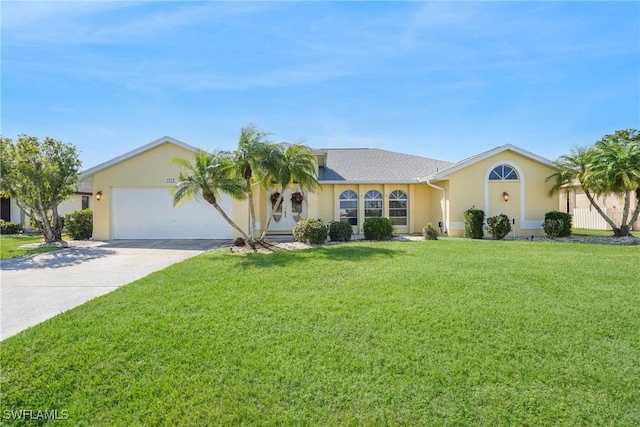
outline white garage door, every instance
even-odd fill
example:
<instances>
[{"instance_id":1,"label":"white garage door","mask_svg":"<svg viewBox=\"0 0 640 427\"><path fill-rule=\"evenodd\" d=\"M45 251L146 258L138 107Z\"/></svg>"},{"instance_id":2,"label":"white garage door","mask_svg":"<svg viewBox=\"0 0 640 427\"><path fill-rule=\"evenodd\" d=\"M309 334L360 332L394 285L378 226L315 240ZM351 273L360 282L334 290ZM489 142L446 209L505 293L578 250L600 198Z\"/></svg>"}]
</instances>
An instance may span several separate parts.
<instances>
[{"instance_id":1,"label":"white garage door","mask_svg":"<svg viewBox=\"0 0 640 427\"><path fill-rule=\"evenodd\" d=\"M173 199L167 187L155 188L114 188L112 192L112 209L113 239L232 239L232 229L213 206L201 199L185 200L179 207L173 207ZM226 195L217 202L231 218L232 198Z\"/></svg>"}]
</instances>

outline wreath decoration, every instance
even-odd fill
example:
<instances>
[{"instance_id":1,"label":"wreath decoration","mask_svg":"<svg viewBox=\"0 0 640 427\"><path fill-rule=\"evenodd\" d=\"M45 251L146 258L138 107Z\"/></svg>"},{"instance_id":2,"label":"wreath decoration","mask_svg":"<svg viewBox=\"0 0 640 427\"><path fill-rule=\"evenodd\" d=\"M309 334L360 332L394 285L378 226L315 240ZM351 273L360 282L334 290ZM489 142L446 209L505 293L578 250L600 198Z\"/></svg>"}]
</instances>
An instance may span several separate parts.
<instances>
[{"instance_id":1,"label":"wreath decoration","mask_svg":"<svg viewBox=\"0 0 640 427\"><path fill-rule=\"evenodd\" d=\"M270 200L273 206L277 203L279 196L280 198L280 194L279 192L275 192L270 196Z\"/></svg>"},{"instance_id":2,"label":"wreath decoration","mask_svg":"<svg viewBox=\"0 0 640 427\"><path fill-rule=\"evenodd\" d=\"M296 192L292 194L291 198L291 202L295 205L301 205L304 199L304 197L301 192Z\"/></svg>"}]
</instances>

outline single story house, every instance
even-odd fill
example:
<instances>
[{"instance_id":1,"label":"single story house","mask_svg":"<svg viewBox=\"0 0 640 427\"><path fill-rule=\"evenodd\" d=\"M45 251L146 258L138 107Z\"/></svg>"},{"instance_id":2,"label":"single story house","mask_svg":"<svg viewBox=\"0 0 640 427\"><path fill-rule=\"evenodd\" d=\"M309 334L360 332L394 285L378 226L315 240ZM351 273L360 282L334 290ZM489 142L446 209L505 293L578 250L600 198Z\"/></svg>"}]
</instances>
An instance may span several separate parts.
<instances>
[{"instance_id":1,"label":"single story house","mask_svg":"<svg viewBox=\"0 0 640 427\"><path fill-rule=\"evenodd\" d=\"M451 236L462 236L464 228L463 212L470 208L483 209L487 217L504 213L514 221L514 232L518 235L544 235L541 226L546 212L558 209L558 198L549 196L550 182L545 179L557 171L551 161L512 145L507 144L455 163L377 149L313 149L321 187L314 193L303 192L294 186L286 190L283 206L275 213L271 199L272 192L254 186L255 209L258 217L256 232L260 232L268 217L272 214L271 233L290 234L297 220L307 217L320 218L327 222L342 221L350 223L357 234L362 233L362 225L368 217L382 216L390 218L397 233L420 233L427 222L434 224L441 232ZM170 189L176 185L180 170L172 161L176 157L192 159L197 148L170 137L164 137L80 173L80 180L93 186L94 238L101 240L139 238L192 239L233 239L238 235L211 206L202 200L186 201L174 209ZM241 228L249 229L248 203L223 196L219 203ZM301 193L297 204L291 200L296 191Z\"/></svg>"},{"instance_id":2,"label":"single story house","mask_svg":"<svg viewBox=\"0 0 640 427\"><path fill-rule=\"evenodd\" d=\"M58 207L58 212L60 216L64 217L65 215L79 210L92 208L94 202L92 199L93 191L90 184L80 183L77 187L76 192L62 202ZM29 216L20 208L14 198L0 198L0 218L6 221L10 221L19 224L22 228L29 229L33 229Z\"/></svg>"}]
</instances>

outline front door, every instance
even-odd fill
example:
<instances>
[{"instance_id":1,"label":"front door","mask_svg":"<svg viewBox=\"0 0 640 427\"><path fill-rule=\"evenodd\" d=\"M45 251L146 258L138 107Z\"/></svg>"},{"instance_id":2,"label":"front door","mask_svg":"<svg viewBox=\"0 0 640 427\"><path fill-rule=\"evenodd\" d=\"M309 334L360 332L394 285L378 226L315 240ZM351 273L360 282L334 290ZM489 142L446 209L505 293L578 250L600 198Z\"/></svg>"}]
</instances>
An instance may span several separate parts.
<instances>
[{"instance_id":1,"label":"front door","mask_svg":"<svg viewBox=\"0 0 640 427\"><path fill-rule=\"evenodd\" d=\"M269 227L269 231L276 232L292 232L294 226L300 220L306 218L307 210L307 204L305 195L302 191L295 189L287 189L284 193L282 200L279 206L275 207L278 192L267 192L267 214L272 216L271 222Z\"/></svg>"},{"instance_id":2,"label":"front door","mask_svg":"<svg viewBox=\"0 0 640 427\"><path fill-rule=\"evenodd\" d=\"M8 198L2 197L0 200L0 213L1 219L8 222L11 221L11 206L10 199Z\"/></svg>"}]
</instances>

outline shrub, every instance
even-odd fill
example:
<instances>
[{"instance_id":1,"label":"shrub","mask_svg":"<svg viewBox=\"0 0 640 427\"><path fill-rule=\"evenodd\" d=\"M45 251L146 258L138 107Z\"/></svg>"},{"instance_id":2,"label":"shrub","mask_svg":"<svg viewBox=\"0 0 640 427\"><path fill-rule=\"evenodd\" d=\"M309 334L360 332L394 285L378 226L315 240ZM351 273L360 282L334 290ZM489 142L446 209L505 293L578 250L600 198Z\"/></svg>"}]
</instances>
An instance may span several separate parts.
<instances>
[{"instance_id":1,"label":"shrub","mask_svg":"<svg viewBox=\"0 0 640 427\"><path fill-rule=\"evenodd\" d=\"M65 222L64 220L65 231L74 239L88 239L92 237L93 229L93 211L90 209L84 209L65 215Z\"/></svg>"},{"instance_id":2,"label":"shrub","mask_svg":"<svg viewBox=\"0 0 640 427\"><path fill-rule=\"evenodd\" d=\"M353 233L353 228L349 223L340 221L331 221L329 228L329 237L331 241L350 241Z\"/></svg>"},{"instance_id":3,"label":"shrub","mask_svg":"<svg viewBox=\"0 0 640 427\"><path fill-rule=\"evenodd\" d=\"M490 235L496 240L501 240L505 238L511 231L511 222L507 215L503 214L487 218L487 230Z\"/></svg>"},{"instance_id":4,"label":"shrub","mask_svg":"<svg viewBox=\"0 0 640 427\"><path fill-rule=\"evenodd\" d=\"M552 237L567 237L571 235L572 223L572 216L568 213L561 212L557 211L550 211L545 214L545 223L543 224L543 228L546 234L545 224L551 220L561 221L561 225L559 233ZM554 223L548 226L551 230L559 226L559 224ZM547 234L550 238L549 234Z\"/></svg>"},{"instance_id":5,"label":"shrub","mask_svg":"<svg viewBox=\"0 0 640 427\"><path fill-rule=\"evenodd\" d=\"M0 234L6 235L11 234L18 234L21 228L20 225L14 222L6 221L2 219L0 219Z\"/></svg>"},{"instance_id":6,"label":"shrub","mask_svg":"<svg viewBox=\"0 0 640 427\"><path fill-rule=\"evenodd\" d=\"M559 237L563 233L564 225L564 221L557 219L547 219L542 225L545 233L547 237L553 239Z\"/></svg>"},{"instance_id":7,"label":"shrub","mask_svg":"<svg viewBox=\"0 0 640 427\"><path fill-rule=\"evenodd\" d=\"M325 242L327 238L327 227L323 220L314 218L307 218L298 222L293 229L294 240L311 244L320 244Z\"/></svg>"},{"instance_id":8,"label":"shrub","mask_svg":"<svg viewBox=\"0 0 640 427\"><path fill-rule=\"evenodd\" d=\"M464 229L464 237L468 238L477 239L482 239L484 234L483 228L484 220L485 215L483 210L482 210L472 208L463 212L465 224Z\"/></svg>"},{"instance_id":9,"label":"shrub","mask_svg":"<svg viewBox=\"0 0 640 427\"><path fill-rule=\"evenodd\" d=\"M369 218L364 221L363 227L364 235L365 239L370 240L388 240L392 238L393 232L393 226L390 219L381 217L377 217L375 218Z\"/></svg>"},{"instance_id":10,"label":"shrub","mask_svg":"<svg viewBox=\"0 0 640 427\"><path fill-rule=\"evenodd\" d=\"M425 240L437 240L438 236L438 230L433 226L434 225L430 222L425 225L423 229L423 233L422 233Z\"/></svg>"}]
</instances>

